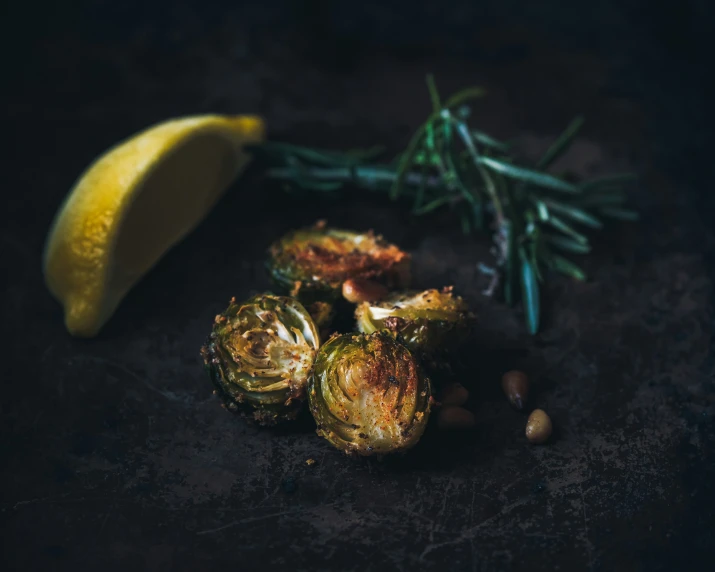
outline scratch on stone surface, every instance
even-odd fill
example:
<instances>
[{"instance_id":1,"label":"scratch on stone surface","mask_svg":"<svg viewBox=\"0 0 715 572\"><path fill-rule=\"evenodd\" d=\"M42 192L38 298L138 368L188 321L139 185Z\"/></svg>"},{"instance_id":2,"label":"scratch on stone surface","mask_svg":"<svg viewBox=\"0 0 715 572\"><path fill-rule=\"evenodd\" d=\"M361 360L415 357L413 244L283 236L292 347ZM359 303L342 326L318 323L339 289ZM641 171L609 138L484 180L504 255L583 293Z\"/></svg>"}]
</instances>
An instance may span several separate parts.
<instances>
[{"instance_id":1,"label":"scratch on stone surface","mask_svg":"<svg viewBox=\"0 0 715 572\"><path fill-rule=\"evenodd\" d=\"M46 411L42 410L40 411L39 411L34 420L32 424L33 428L37 428L37 426L41 418L44 416L45 412Z\"/></svg>"},{"instance_id":2,"label":"scratch on stone surface","mask_svg":"<svg viewBox=\"0 0 715 572\"><path fill-rule=\"evenodd\" d=\"M594 563L593 545L590 540L589 531L589 520L587 512L587 508L582 484L579 482L579 490L580 494L584 528L584 535L588 556L589 569L593 569Z\"/></svg>"},{"instance_id":3,"label":"scratch on stone surface","mask_svg":"<svg viewBox=\"0 0 715 572\"><path fill-rule=\"evenodd\" d=\"M122 364L96 356L78 355L74 358L79 361L85 361L97 364L113 367L128 375L152 391L162 396L166 399L170 401L187 405L187 399L178 396L171 391L163 390L155 386L146 379Z\"/></svg>"},{"instance_id":4,"label":"scratch on stone surface","mask_svg":"<svg viewBox=\"0 0 715 572\"><path fill-rule=\"evenodd\" d=\"M174 512L178 513L195 511L208 512L215 512L216 509L211 507L193 507L183 506L173 507L150 502L145 500L120 498L106 495L90 497L85 496L81 497L53 496L17 501L12 506L13 510L23 506L27 506L35 504L65 504L101 502L105 503L112 502L115 504L134 505L144 509L149 508L169 512ZM230 513L244 512L246 508L234 509L227 507L223 507L221 512L232 512ZM10 505L6 505L2 510L6 510Z\"/></svg>"},{"instance_id":5,"label":"scratch on stone surface","mask_svg":"<svg viewBox=\"0 0 715 572\"><path fill-rule=\"evenodd\" d=\"M392 507L399 512L406 514L416 519L422 520L431 524L434 525L435 521L426 515L420 513L403 506Z\"/></svg>"},{"instance_id":6,"label":"scratch on stone surface","mask_svg":"<svg viewBox=\"0 0 715 572\"><path fill-rule=\"evenodd\" d=\"M476 572L478 567L478 563L476 559L475 554L474 538L470 536L470 559L472 571ZM470 527L473 526L474 506L475 499L476 493L476 485L475 481L472 481L472 496L470 505L469 524Z\"/></svg>"},{"instance_id":7,"label":"scratch on stone surface","mask_svg":"<svg viewBox=\"0 0 715 572\"><path fill-rule=\"evenodd\" d=\"M449 479L443 493L442 501L442 506L437 515L437 517L434 521L429 534L430 542L433 542L435 529L440 525L443 518L445 512L450 491L452 487L453 483L453 479Z\"/></svg>"},{"instance_id":8,"label":"scratch on stone surface","mask_svg":"<svg viewBox=\"0 0 715 572\"><path fill-rule=\"evenodd\" d=\"M50 343L47 348L43 351L40 361L44 363L54 347L54 343Z\"/></svg>"},{"instance_id":9,"label":"scratch on stone surface","mask_svg":"<svg viewBox=\"0 0 715 572\"><path fill-rule=\"evenodd\" d=\"M113 503L105 515L99 530L100 534L103 531L109 518L115 507Z\"/></svg>"},{"instance_id":10,"label":"scratch on stone surface","mask_svg":"<svg viewBox=\"0 0 715 572\"><path fill-rule=\"evenodd\" d=\"M239 519L233 521L221 526L196 532L196 535L205 535L217 533L221 531L245 524L286 516L295 516L311 514L318 515L327 509L334 509L337 503L327 503L327 504L310 507L303 507L290 510L280 510L276 512L270 513L264 515Z\"/></svg>"},{"instance_id":11,"label":"scratch on stone surface","mask_svg":"<svg viewBox=\"0 0 715 572\"><path fill-rule=\"evenodd\" d=\"M283 516L294 515L302 513L307 511L301 510L293 510L291 511L282 511L268 514L256 517L250 517L233 521L222 526L197 532L196 535L202 535L213 534L236 526L253 522L260 521Z\"/></svg>"},{"instance_id":12,"label":"scratch on stone surface","mask_svg":"<svg viewBox=\"0 0 715 572\"><path fill-rule=\"evenodd\" d=\"M473 540L475 533L483 527L489 524L496 519L507 514L513 510L527 503L529 499L521 499L509 505L502 508L498 513L463 531L457 536L447 541L436 543L430 542L425 548L419 556L419 560L423 560L430 552L443 547L455 545L467 540Z\"/></svg>"},{"instance_id":13,"label":"scratch on stone surface","mask_svg":"<svg viewBox=\"0 0 715 572\"><path fill-rule=\"evenodd\" d=\"M64 497L46 496L48 497L41 497L19 501L18 501L13 505L13 509L16 509L21 506L41 503L46 502L50 503L62 501L67 502L72 502L84 499L67 499Z\"/></svg>"}]
</instances>

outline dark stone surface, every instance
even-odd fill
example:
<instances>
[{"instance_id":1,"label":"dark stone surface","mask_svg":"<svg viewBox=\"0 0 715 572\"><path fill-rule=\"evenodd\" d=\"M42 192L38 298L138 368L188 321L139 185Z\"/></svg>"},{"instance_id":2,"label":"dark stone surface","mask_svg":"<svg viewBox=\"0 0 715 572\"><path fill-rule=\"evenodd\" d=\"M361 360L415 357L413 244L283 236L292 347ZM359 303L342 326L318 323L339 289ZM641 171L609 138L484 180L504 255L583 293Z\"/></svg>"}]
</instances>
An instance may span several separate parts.
<instances>
[{"instance_id":1,"label":"dark stone surface","mask_svg":"<svg viewBox=\"0 0 715 572\"><path fill-rule=\"evenodd\" d=\"M3 129L12 143L3 160L2 286L1 512L4 570L196 570L201 569L340 570L641 570L708 569L715 551L715 433L712 190L710 87L700 77L711 4L690 2L665 15L635 2L606 2L579 12L567 2L527 3L514 1L495 3L446 2L428 10L406 2L308 3L312 13L278 1L214 12L198 9L198 3L159 4L135 17L136 3L82 2L37 18L34 35L18 24L16 48L25 54L5 67L15 89L5 92ZM444 92L475 83L488 86L491 96L476 108L475 121L497 136L517 139L527 153L537 152L577 111L587 114L588 126L562 164L586 174L633 168L644 176L632 199L644 215L642 224L611 227L583 263L592 278L585 285L554 278L545 298L549 314L542 334L532 339L524 334L520 313L482 296L477 261L489 261L487 238L464 239L449 219L409 220L402 208L353 190L338 200L321 202L284 194L253 170L234 187L202 226L168 255L130 295L97 340L72 340L63 329L60 309L45 291L39 267L43 242L53 213L78 173L103 149L148 124L176 115L201 112L259 112L266 116L274 139L342 147L385 143L397 151L428 108L423 76L433 70ZM469 379L478 426L473 432L447 436L432 426L414 452L398 460L347 459L314 435L310 418L280 429L259 430L222 411L201 368L198 351L215 315L229 300L268 287L262 266L265 247L277 234L320 217L355 228L373 228L412 251L419 285L452 284L473 303L481 319ZM553 416L557 434L549 446L531 447L523 436L525 416L512 411L498 389L500 372L523 367L535 380L533 403ZM19 24L31 14L14 6Z\"/></svg>"}]
</instances>

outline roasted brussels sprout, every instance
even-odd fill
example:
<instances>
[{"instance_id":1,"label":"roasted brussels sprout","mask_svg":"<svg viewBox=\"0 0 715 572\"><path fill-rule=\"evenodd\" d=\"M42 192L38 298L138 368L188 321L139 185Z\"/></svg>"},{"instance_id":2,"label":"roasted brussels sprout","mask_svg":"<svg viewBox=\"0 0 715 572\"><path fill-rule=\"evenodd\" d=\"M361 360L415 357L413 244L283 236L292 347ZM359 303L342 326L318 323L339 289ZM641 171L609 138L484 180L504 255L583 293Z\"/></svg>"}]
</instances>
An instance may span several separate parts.
<instances>
[{"instance_id":1,"label":"roasted brussels sprout","mask_svg":"<svg viewBox=\"0 0 715 572\"><path fill-rule=\"evenodd\" d=\"M285 292L299 299L312 314L321 327L330 316L325 310L325 304L333 305L341 296L343 282L349 279L371 279L382 283L388 287L406 287L409 281L410 259L409 255L371 232L362 233L325 227L322 221L312 227L291 232L273 244L269 251L268 269L276 285ZM314 305L319 302L323 304L317 307L317 312Z\"/></svg>"},{"instance_id":2,"label":"roasted brussels sprout","mask_svg":"<svg viewBox=\"0 0 715 572\"><path fill-rule=\"evenodd\" d=\"M265 294L256 296L241 304L237 304L234 298L223 313L217 316L207 343L200 350L210 377L229 410L238 411L262 425L271 425L282 419L290 419L295 417L305 396L305 389L319 344L319 334L311 317L302 305L293 298Z\"/></svg>"},{"instance_id":3,"label":"roasted brussels sprout","mask_svg":"<svg viewBox=\"0 0 715 572\"><path fill-rule=\"evenodd\" d=\"M365 302L356 307L356 316L359 332L370 333L382 329L386 329L400 336L407 347L416 352L429 355L440 354L455 348L465 341L469 333L474 317L469 311L467 304L461 297L453 295L451 286L440 290L432 289L421 292L393 293L382 301L373 303Z\"/></svg>"},{"instance_id":4,"label":"roasted brussels sprout","mask_svg":"<svg viewBox=\"0 0 715 572\"><path fill-rule=\"evenodd\" d=\"M311 412L318 425L318 434L342 451L361 455L384 454L406 450L415 445L423 433L430 411L431 389L429 380L423 373L418 362L408 349L387 332L376 332L372 334L352 334L336 335L327 341L319 350L308 386L308 398Z\"/></svg>"}]
</instances>

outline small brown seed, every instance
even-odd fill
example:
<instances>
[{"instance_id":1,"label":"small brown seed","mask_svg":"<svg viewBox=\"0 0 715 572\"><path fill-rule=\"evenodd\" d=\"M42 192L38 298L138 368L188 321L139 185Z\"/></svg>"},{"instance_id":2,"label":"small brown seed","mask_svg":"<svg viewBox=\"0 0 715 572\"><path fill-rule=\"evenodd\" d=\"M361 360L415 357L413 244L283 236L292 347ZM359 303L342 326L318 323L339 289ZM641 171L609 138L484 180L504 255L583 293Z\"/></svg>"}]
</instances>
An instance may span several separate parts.
<instances>
[{"instance_id":1,"label":"small brown seed","mask_svg":"<svg viewBox=\"0 0 715 572\"><path fill-rule=\"evenodd\" d=\"M443 407L439 412L437 420L438 425L441 429L464 428L472 428L476 423L475 416L470 411L458 406Z\"/></svg>"},{"instance_id":2,"label":"small brown seed","mask_svg":"<svg viewBox=\"0 0 715 572\"><path fill-rule=\"evenodd\" d=\"M381 284L367 279L347 279L342 286L342 293L344 298L351 303L357 303L369 301L378 301L385 297L388 293L387 288Z\"/></svg>"},{"instance_id":3,"label":"small brown seed","mask_svg":"<svg viewBox=\"0 0 715 572\"><path fill-rule=\"evenodd\" d=\"M455 382L445 386L440 393L438 401L444 406L461 406L468 400L469 392L461 383Z\"/></svg>"},{"instance_id":4,"label":"small brown seed","mask_svg":"<svg viewBox=\"0 0 715 572\"><path fill-rule=\"evenodd\" d=\"M528 398L529 382L528 378L524 372L516 370L512 370L504 374L502 378L502 387L504 392L512 406L519 410L523 409Z\"/></svg>"},{"instance_id":5,"label":"small brown seed","mask_svg":"<svg viewBox=\"0 0 715 572\"><path fill-rule=\"evenodd\" d=\"M541 409L535 409L530 415L527 422L525 433L528 440L532 443L537 444L541 444L547 441L551 435L553 428L551 420L547 413Z\"/></svg>"}]
</instances>

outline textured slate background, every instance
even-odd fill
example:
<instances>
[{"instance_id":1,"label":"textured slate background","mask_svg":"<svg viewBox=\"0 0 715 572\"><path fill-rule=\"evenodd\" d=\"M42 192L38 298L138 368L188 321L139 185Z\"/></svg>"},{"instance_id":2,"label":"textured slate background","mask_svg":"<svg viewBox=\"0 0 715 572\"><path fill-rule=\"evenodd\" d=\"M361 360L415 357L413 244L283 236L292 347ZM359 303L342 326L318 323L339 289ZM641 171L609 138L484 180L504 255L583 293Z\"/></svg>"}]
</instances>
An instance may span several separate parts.
<instances>
[{"instance_id":1,"label":"textured slate background","mask_svg":"<svg viewBox=\"0 0 715 572\"><path fill-rule=\"evenodd\" d=\"M709 159L713 120L704 49L713 24L711 3L691 1L660 10L634 0L575 7L572 2L306 2L218 3L211 10L197 2L114 3L88 0L59 7L6 6L4 45L3 133L10 144L3 157L2 276L3 391L0 403L2 561L11 569L193 570L211 568L318 570L438 569L443 570L703 570L713 557L715 455L713 319L713 166ZM588 174L631 168L644 175L632 198L644 216L640 225L612 227L584 263L592 279L583 285L556 278L545 298L549 318L540 337L524 336L520 314L482 296L477 261L489 261L487 238L463 239L448 218L432 218L429 227L409 220L402 208L352 190L338 200L320 203L284 194L251 170L193 235L169 254L124 302L121 310L96 340L72 340L63 330L60 309L41 285L40 258L45 234L57 206L77 175L97 153L140 128L168 117L197 112L258 112L266 116L273 139L342 147L383 143L397 151L429 108L422 77L432 70L444 92L475 83L487 86L491 96L475 109L475 121L497 136L517 139L526 153L537 153L575 113L585 112L589 123L563 165ZM201 370L198 351L214 316L228 300L268 287L262 268L265 247L279 233L319 217L358 228L374 228L412 251L419 285L452 284L473 303L482 321L472 347L475 364L462 381L474 388L469 406L479 417L476 431L449 436L432 429L405 459L348 460L314 436L310 418L288 428L260 431L223 412ZM550 412L558 429L551 446L534 448L523 439L525 416L510 410L497 387L501 371L521 366L535 378L534 403Z\"/></svg>"}]
</instances>

